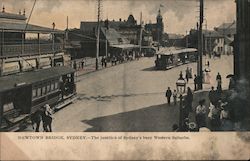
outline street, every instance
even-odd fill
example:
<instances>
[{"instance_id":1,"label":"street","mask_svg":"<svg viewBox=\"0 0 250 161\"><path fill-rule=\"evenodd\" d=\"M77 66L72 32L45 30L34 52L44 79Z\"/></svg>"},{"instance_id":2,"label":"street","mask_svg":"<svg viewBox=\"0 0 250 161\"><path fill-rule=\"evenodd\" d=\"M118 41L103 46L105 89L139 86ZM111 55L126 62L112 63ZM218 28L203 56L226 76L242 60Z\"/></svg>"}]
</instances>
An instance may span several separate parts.
<instances>
[{"instance_id":1,"label":"street","mask_svg":"<svg viewBox=\"0 0 250 161\"><path fill-rule=\"evenodd\" d=\"M77 77L77 90L79 99L54 114L53 127L53 131L59 132L106 131L120 131L137 132L146 131L172 131L172 124L178 124L179 114L179 109L175 106L169 106L166 104L165 91L169 86L172 90L176 88L176 81L178 78L181 70L185 75L185 69L190 66L193 70L193 74L195 74L197 64L195 63L183 65L166 71L158 71L154 69L154 62L155 58L143 58L138 61L134 61L122 64L83 75ZM211 84L204 84L204 90L209 90L212 85L216 87L215 77L219 71L222 76L223 88L227 88L228 84L227 75L232 73L233 67L233 56L222 56L221 59L210 59L211 77ZM189 80L188 86L192 89L194 88L193 80Z\"/></svg>"}]
</instances>

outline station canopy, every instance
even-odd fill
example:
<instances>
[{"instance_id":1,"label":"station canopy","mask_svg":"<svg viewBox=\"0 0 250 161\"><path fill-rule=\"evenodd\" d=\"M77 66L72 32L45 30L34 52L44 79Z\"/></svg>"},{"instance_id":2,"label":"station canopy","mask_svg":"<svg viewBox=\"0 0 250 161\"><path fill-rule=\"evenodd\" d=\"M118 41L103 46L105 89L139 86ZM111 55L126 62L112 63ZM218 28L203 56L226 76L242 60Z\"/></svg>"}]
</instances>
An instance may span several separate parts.
<instances>
[{"instance_id":1,"label":"station canopy","mask_svg":"<svg viewBox=\"0 0 250 161\"><path fill-rule=\"evenodd\" d=\"M75 70L70 67L62 66L58 67L55 67L33 71L28 72L20 73L13 75L4 76L0 77L0 92L8 91L9 90L23 86L34 84L34 83L44 81L50 79L56 78L61 76L62 75L73 73Z\"/></svg>"},{"instance_id":2,"label":"station canopy","mask_svg":"<svg viewBox=\"0 0 250 161\"><path fill-rule=\"evenodd\" d=\"M45 33L43 34L50 33L64 33L64 31L56 29L49 28L35 25L29 24L28 23L27 28L26 25L26 23L15 23L3 22L5 23L0 23L0 30L1 30L0 32L24 32L24 31L28 33ZM26 28L26 29L25 31L25 29Z\"/></svg>"}]
</instances>

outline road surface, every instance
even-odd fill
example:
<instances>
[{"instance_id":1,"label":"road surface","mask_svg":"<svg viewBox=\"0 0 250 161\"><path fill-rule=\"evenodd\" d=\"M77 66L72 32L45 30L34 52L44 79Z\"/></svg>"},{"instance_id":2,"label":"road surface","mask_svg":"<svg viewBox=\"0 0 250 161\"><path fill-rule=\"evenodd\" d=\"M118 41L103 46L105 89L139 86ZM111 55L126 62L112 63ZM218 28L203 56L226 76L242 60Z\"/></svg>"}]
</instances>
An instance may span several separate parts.
<instances>
[{"instance_id":1,"label":"road surface","mask_svg":"<svg viewBox=\"0 0 250 161\"><path fill-rule=\"evenodd\" d=\"M167 87L176 88L176 81L178 78L181 70L185 74L186 67L191 67L195 75L197 63L183 65L166 71L158 71L154 69L154 62L155 58L143 58L138 61L133 61L77 77L77 91L80 98L73 103L67 106L54 114L55 119L53 121L53 131L64 132L103 131L135 132L138 131L171 131L174 123L178 123L178 108L174 106L169 106L166 104L165 91ZM228 85L228 80L225 78L227 74L233 73L233 56L222 56L221 59L210 59L211 77L211 84L205 84L204 88L208 90L212 85L216 85L215 79L217 72L221 73L223 80L223 86L225 89ZM193 89L193 80L190 80L188 85Z\"/></svg>"}]
</instances>

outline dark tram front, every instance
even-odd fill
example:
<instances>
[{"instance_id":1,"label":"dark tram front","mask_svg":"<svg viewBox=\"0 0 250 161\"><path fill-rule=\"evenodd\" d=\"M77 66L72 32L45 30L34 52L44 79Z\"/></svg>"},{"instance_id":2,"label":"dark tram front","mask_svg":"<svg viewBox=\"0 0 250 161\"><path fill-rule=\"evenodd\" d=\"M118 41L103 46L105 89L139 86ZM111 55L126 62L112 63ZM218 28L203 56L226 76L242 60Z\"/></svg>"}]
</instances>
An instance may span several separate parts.
<instances>
[{"instance_id":1,"label":"dark tram front","mask_svg":"<svg viewBox=\"0 0 250 161\"><path fill-rule=\"evenodd\" d=\"M48 104L55 108L66 100L76 95L76 87L74 77L74 70L69 67L53 67L51 68L23 73L15 75L5 76L0 78L0 115L0 123L2 131L12 131L20 127L21 124L25 122L29 118L30 114L35 112L41 108L46 104Z\"/></svg>"}]
</instances>

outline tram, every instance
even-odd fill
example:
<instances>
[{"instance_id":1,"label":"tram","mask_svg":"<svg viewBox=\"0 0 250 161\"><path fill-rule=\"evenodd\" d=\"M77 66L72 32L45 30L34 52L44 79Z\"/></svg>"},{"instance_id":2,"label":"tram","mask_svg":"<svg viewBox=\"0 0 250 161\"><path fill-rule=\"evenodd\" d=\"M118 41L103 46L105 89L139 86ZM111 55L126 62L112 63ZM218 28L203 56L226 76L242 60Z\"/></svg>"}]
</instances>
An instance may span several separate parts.
<instances>
[{"instance_id":1,"label":"tram","mask_svg":"<svg viewBox=\"0 0 250 161\"><path fill-rule=\"evenodd\" d=\"M143 54L144 52L144 56L147 57L153 57L155 55L156 51L153 47L148 46L144 46L141 48L142 52Z\"/></svg>"},{"instance_id":2,"label":"tram","mask_svg":"<svg viewBox=\"0 0 250 161\"><path fill-rule=\"evenodd\" d=\"M71 102L73 97L76 97L76 86L74 76L75 71L71 68L66 66L60 66L56 67L52 67L47 69L38 70L0 77L0 123L1 131L16 131L24 126L29 119L31 114L42 108L45 104L49 104L52 108L57 109Z\"/></svg>"},{"instance_id":3,"label":"tram","mask_svg":"<svg viewBox=\"0 0 250 161\"><path fill-rule=\"evenodd\" d=\"M156 69L160 70L164 70L169 69L175 67L179 65L185 64L191 62L196 62L198 58L197 49L193 48L186 48L182 49L167 49L160 52L156 54L156 56L155 65Z\"/></svg>"}]
</instances>

